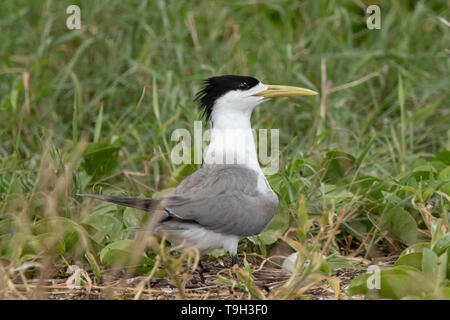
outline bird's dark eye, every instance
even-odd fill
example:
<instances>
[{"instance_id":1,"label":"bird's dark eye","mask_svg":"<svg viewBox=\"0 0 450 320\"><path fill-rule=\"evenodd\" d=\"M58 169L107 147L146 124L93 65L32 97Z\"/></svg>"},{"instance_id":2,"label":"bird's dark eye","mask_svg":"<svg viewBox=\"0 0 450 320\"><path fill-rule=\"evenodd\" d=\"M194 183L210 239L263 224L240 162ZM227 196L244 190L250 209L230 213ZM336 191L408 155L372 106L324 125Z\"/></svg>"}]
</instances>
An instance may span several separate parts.
<instances>
[{"instance_id":1,"label":"bird's dark eye","mask_svg":"<svg viewBox=\"0 0 450 320\"><path fill-rule=\"evenodd\" d=\"M247 89L248 88L248 84L245 82L241 82L239 85L239 89Z\"/></svg>"}]
</instances>

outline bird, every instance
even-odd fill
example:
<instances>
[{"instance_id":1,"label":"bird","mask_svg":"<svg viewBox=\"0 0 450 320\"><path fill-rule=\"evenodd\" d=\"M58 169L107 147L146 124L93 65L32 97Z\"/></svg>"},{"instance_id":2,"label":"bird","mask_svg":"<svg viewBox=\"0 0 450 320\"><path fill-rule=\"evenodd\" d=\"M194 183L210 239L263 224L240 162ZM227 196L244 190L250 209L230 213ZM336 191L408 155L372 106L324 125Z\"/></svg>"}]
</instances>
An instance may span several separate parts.
<instances>
[{"instance_id":1,"label":"bird","mask_svg":"<svg viewBox=\"0 0 450 320\"><path fill-rule=\"evenodd\" d=\"M251 126L251 115L255 107L274 98L313 95L318 92L304 88L290 86L265 84L253 77L236 75L221 75L206 79L194 99L199 105L205 119L211 126L211 139L203 160L203 166L182 180L171 195L157 199L135 198L128 198L104 195L84 194L79 195L151 212L159 207L161 212L156 223L155 234L164 236L174 246L178 246L180 250L193 247L197 248L202 255L217 249L223 249L231 255L233 265L238 264L237 252L238 244L241 239L260 234L266 227L274 216L278 203L278 197L271 188L259 164ZM199 261L200 275L203 281L203 267Z\"/></svg>"}]
</instances>

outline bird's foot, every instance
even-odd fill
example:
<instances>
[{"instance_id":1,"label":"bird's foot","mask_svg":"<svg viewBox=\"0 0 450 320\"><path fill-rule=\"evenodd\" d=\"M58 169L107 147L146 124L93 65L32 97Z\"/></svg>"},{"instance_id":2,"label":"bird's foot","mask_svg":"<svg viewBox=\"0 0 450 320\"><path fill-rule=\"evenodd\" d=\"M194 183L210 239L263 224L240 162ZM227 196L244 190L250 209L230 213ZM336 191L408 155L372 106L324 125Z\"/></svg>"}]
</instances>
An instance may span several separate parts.
<instances>
[{"instance_id":1,"label":"bird's foot","mask_svg":"<svg viewBox=\"0 0 450 320\"><path fill-rule=\"evenodd\" d=\"M233 255L231 256L232 258L232 268L234 265L238 265L239 267L239 263L237 255Z\"/></svg>"},{"instance_id":2,"label":"bird's foot","mask_svg":"<svg viewBox=\"0 0 450 320\"><path fill-rule=\"evenodd\" d=\"M204 285L205 281L204 274L205 270L206 272L209 271L205 268L204 267L200 261L198 262L199 272L200 280Z\"/></svg>"}]
</instances>

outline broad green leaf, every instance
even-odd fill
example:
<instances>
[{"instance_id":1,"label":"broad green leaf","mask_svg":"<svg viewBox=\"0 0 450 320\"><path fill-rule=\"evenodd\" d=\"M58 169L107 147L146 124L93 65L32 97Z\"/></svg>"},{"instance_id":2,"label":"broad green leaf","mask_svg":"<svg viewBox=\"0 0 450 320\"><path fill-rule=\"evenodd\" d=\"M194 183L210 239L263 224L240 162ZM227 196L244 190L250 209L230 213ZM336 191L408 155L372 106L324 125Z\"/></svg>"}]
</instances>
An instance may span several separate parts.
<instances>
[{"instance_id":1,"label":"broad green leaf","mask_svg":"<svg viewBox=\"0 0 450 320\"><path fill-rule=\"evenodd\" d=\"M407 265L415 268L419 270L421 270L422 266L423 253L421 252L414 252L399 257L395 263L394 262L394 266Z\"/></svg>"},{"instance_id":2,"label":"broad green leaf","mask_svg":"<svg viewBox=\"0 0 450 320\"><path fill-rule=\"evenodd\" d=\"M118 157L119 146L107 143L101 142L89 143L83 155L83 167L87 173L91 176L91 183L98 181L101 179L112 175L119 166Z\"/></svg>"},{"instance_id":3,"label":"broad green leaf","mask_svg":"<svg viewBox=\"0 0 450 320\"><path fill-rule=\"evenodd\" d=\"M289 174L291 174L295 172L301 172L302 177L307 177L312 175L316 172L316 168L317 166L312 160L308 159L293 159L288 164L286 172Z\"/></svg>"},{"instance_id":4,"label":"broad green leaf","mask_svg":"<svg viewBox=\"0 0 450 320\"><path fill-rule=\"evenodd\" d=\"M326 159L330 160L335 159L346 159L353 163L356 161L355 158L355 157L348 153L336 150L331 151L327 152L326 157Z\"/></svg>"},{"instance_id":5,"label":"broad green leaf","mask_svg":"<svg viewBox=\"0 0 450 320\"><path fill-rule=\"evenodd\" d=\"M101 250L100 255L100 260L103 265L107 267L111 267L116 265L125 266L129 264L133 254L136 243L134 240L118 240L106 246ZM150 258L143 254L140 259L138 263L145 264L152 264L153 262Z\"/></svg>"},{"instance_id":6,"label":"broad green leaf","mask_svg":"<svg viewBox=\"0 0 450 320\"><path fill-rule=\"evenodd\" d=\"M441 295L442 299L449 300L450 300L450 285L448 285L441 288Z\"/></svg>"},{"instance_id":7,"label":"broad green leaf","mask_svg":"<svg viewBox=\"0 0 450 320\"><path fill-rule=\"evenodd\" d=\"M412 171L415 172L419 172L423 171L427 172L431 172L435 173L436 171L436 169L432 166L427 164L425 165L421 165L414 167Z\"/></svg>"},{"instance_id":8,"label":"broad green leaf","mask_svg":"<svg viewBox=\"0 0 450 320\"><path fill-rule=\"evenodd\" d=\"M433 161L439 161L447 165L448 166L450 166L450 150L445 150L443 151L438 153L433 159Z\"/></svg>"},{"instance_id":9,"label":"broad green leaf","mask_svg":"<svg viewBox=\"0 0 450 320\"><path fill-rule=\"evenodd\" d=\"M441 237L436 243L433 247L432 250L439 256L445 252L446 250L450 248L450 233L447 233Z\"/></svg>"},{"instance_id":10,"label":"broad green leaf","mask_svg":"<svg viewBox=\"0 0 450 320\"><path fill-rule=\"evenodd\" d=\"M35 233L40 234L49 232L53 232L57 231L63 238L65 245L66 249L72 249L79 240L85 248L89 248L88 239L88 234L84 227L74 221L64 217L52 217L50 218L44 218L36 222L33 229Z\"/></svg>"},{"instance_id":11,"label":"broad green leaf","mask_svg":"<svg viewBox=\"0 0 450 320\"><path fill-rule=\"evenodd\" d=\"M434 247L437 242L441 239L444 234L444 232L442 229L443 219L438 219L434 217L431 217L430 220L430 229L432 237L431 246L432 247Z\"/></svg>"},{"instance_id":12,"label":"broad green leaf","mask_svg":"<svg viewBox=\"0 0 450 320\"><path fill-rule=\"evenodd\" d=\"M359 194L364 194L367 198L376 200L377 202L381 201L384 197L382 192L387 190L387 184L380 179L376 177L372 176L363 176L357 179L352 187L352 191Z\"/></svg>"},{"instance_id":13,"label":"broad green leaf","mask_svg":"<svg viewBox=\"0 0 450 320\"><path fill-rule=\"evenodd\" d=\"M448 195L450 195L450 165L440 172L437 179L440 184L439 190L440 188L440 190Z\"/></svg>"},{"instance_id":14,"label":"broad green leaf","mask_svg":"<svg viewBox=\"0 0 450 320\"><path fill-rule=\"evenodd\" d=\"M438 264L439 260L437 255L431 250L427 248L424 248L423 250L422 271L424 275L427 279L429 279L434 282L435 282L435 280L438 275Z\"/></svg>"},{"instance_id":15,"label":"broad green leaf","mask_svg":"<svg viewBox=\"0 0 450 320\"><path fill-rule=\"evenodd\" d=\"M325 260L324 260L320 266L319 271L324 273L328 275L329 276L331 276L332 272L332 269L330 264Z\"/></svg>"},{"instance_id":16,"label":"broad green leaf","mask_svg":"<svg viewBox=\"0 0 450 320\"><path fill-rule=\"evenodd\" d=\"M121 208L117 205L109 202L104 201L106 202L100 202L100 204L99 205L95 207L92 213L98 213L96 214L104 213L108 213L112 215L117 212L118 208Z\"/></svg>"},{"instance_id":17,"label":"broad green leaf","mask_svg":"<svg viewBox=\"0 0 450 320\"><path fill-rule=\"evenodd\" d=\"M132 248L135 245L135 241L131 240L118 240L106 246L101 250L100 255L100 260L103 265L107 267L112 267L117 261L121 262L123 266L128 262Z\"/></svg>"},{"instance_id":18,"label":"broad green leaf","mask_svg":"<svg viewBox=\"0 0 450 320\"><path fill-rule=\"evenodd\" d=\"M413 253L419 253L423 252L423 249L426 248L430 248L430 243L428 242L418 242L420 243L416 243L403 250L399 257L400 257Z\"/></svg>"},{"instance_id":19,"label":"broad green leaf","mask_svg":"<svg viewBox=\"0 0 450 320\"><path fill-rule=\"evenodd\" d=\"M64 242L66 249L66 251L68 251L75 247L79 240L79 236L77 232L73 231L72 232L68 232L68 233L64 235Z\"/></svg>"},{"instance_id":20,"label":"broad green leaf","mask_svg":"<svg viewBox=\"0 0 450 320\"><path fill-rule=\"evenodd\" d=\"M47 254L50 252L60 255L64 254L66 250L64 242L60 234L56 232L49 232L47 233L43 233L35 236L31 238L31 239L28 243L29 246L33 248L34 252L39 253L43 252Z\"/></svg>"},{"instance_id":21,"label":"broad green leaf","mask_svg":"<svg viewBox=\"0 0 450 320\"><path fill-rule=\"evenodd\" d=\"M377 283L374 277L377 277L377 271L373 273L367 273L359 276L352 280L349 286L348 291L349 295L353 295L362 294L368 297L377 298L381 298L400 299L407 296L422 296L428 294L433 291L435 287L432 282L425 278L419 270L410 266L402 265L391 267L393 268L378 271L379 279L379 288L370 288L370 286Z\"/></svg>"},{"instance_id":22,"label":"broad green leaf","mask_svg":"<svg viewBox=\"0 0 450 320\"><path fill-rule=\"evenodd\" d=\"M450 275L450 263L449 259L450 253L450 249L447 249L445 253L440 256L439 255L438 261L437 276L438 286L442 283L447 279L449 279Z\"/></svg>"},{"instance_id":23,"label":"broad green leaf","mask_svg":"<svg viewBox=\"0 0 450 320\"><path fill-rule=\"evenodd\" d=\"M75 231L79 232L86 234L86 230L79 224L74 221L64 217L53 217L49 218L44 218L36 222L34 226L34 231L38 233L49 232L54 230L63 231L61 230L68 231Z\"/></svg>"},{"instance_id":24,"label":"broad green leaf","mask_svg":"<svg viewBox=\"0 0 450 320\"><path fill-rule=\"evenodd\" d=\"M141 226L142 224L142 219L145 213L144 211L135 209L133 208L128 207L124 209L123 217L123 221L124 225L128 228L137 228Z\"/></svg>"},{"instance_id":25,"label":"broad green leaf","mask_svg":"<svg viewBox=\"0 0 450 320\"><path fill-rule=\"evenodd\" d=\"M340 151L335 150L327 152L323 165L326 169L324 180L327 182L338 183L341 178L347 174L348 170L355 167L356 160L355 157L350 154Z\"/></svg>"},{"instance_id":26,"label":"broad green leaf","mask_svg":"<svg viewBox=\"0 0 450 320\"><path fill-rule=\"evenodd\" d=\"M381 218L380 224L380 228L387 231L394 238L399 241L408 245L414 244L417 240L418 233L416 221L414 219L408 212L404 210L400 207L394 207L383 214Z\"/></svg>"},{"instance_id":27,"label":"broad green leaf","mask_svg":"<svg viewBox=\"0 0 450 320\"><path fill-rule=\"evenodd\" d=\"M115 240L119 238L119 234L122 228L122 222L111 214L107 212L94 212L87 216L82 222L98 231L91 237L98 243L102 243L106 237L109 237L109 240Z\"/></svg>"}]
</instances>

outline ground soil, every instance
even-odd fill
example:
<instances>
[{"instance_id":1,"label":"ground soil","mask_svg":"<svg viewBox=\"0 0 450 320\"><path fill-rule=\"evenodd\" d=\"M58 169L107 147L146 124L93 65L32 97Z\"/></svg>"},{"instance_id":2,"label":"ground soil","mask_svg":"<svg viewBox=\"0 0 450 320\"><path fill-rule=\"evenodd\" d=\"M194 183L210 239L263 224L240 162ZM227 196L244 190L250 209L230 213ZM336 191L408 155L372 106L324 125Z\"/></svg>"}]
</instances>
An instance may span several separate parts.
<instances>
[{"instance_id":1,"label":"ground soil","mask_svg":"<svg viewBox=\"0 0 450 320\"><path fill-rule=\"evenodd\" d=\"M139 294L140 299L162 300L173 299L218 299L222 300L255 299L248 292L232 285L235 275L230 267L231 263L228 257L223 259L223 266L214 258L207 258L201 262L205 268L204 276L205 282L201 281L198 271L191 273L187 278L184 288L184 292L180 292L174 281L166 279L154 279L145 282L145 277L131 275L124 269L107 270L102 273L102 279L100 284L88 284L70 289L67 284L67 278L59 278L43 280L35 279L27 280L25 284L22 278L12 279L7 290L8 294L2 298L11 299L54 299L58 300L75 299L89 300L104 299L133 299L139 290L139 284L145 284ZM252 279L264 297L269 297L272 290L283 285L289 280L290 276L287 272L255 257L250 257L248 261L253 270ZM294 298L316 300L343 299L350 299L345 292L351 280L364 271L351 269L335 269L332 276L339 281L339 293L332 289L328 281L323 281ZM395 261L395 257L386 257L369 263L375 263L384 267L388 267ZM363 297L350 297L355 300ZM90 279L94 278L93 274L89 274Z\"/></svg>"}]
</instances>

